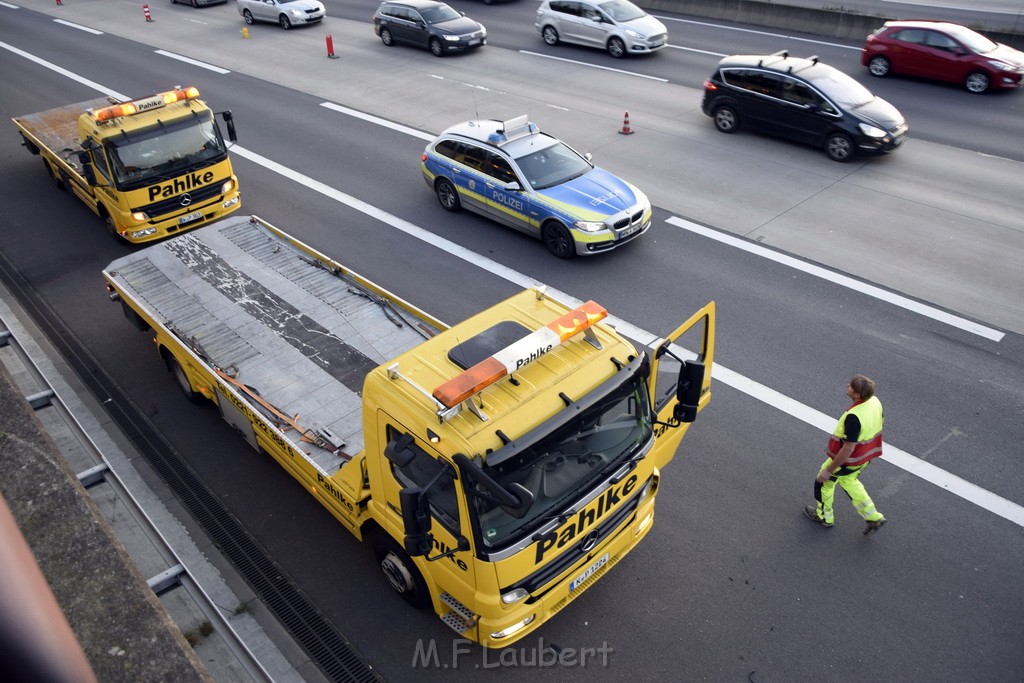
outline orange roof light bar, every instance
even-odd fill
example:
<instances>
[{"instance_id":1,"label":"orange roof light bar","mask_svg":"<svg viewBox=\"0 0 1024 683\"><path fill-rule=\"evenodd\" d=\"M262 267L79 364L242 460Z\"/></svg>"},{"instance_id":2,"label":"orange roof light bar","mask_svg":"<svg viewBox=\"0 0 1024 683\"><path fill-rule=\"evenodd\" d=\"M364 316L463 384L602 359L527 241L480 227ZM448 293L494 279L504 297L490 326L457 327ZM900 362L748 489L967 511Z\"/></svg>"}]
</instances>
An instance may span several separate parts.
<instances>
[{"instance_id":1,"label":"orange roof light bar","mask_svg":"<svg viewBox=\"0 0 1024 683\"><path fill-rule=\"evenodd\" d=\"M157 94L151 97L123 103L95 111L95 118L98 123L159 108L182 101L199 98L199 90L195 87L189 87L184 89L177 89Z\"/></svg>"},{"instance_id":2,"label":"orange roof light bar","mask_svg":"<svg viewBox=\"0 0 1024 683\"><path fill-rule=\"evenodd\" d=\"M544 327L513 343L436 388L432 396L447 408L453 408L485 388L540 357L607 316L607 310L593 301L588 301L579 307L561 316Z\"/></svg>"}]
</instances>

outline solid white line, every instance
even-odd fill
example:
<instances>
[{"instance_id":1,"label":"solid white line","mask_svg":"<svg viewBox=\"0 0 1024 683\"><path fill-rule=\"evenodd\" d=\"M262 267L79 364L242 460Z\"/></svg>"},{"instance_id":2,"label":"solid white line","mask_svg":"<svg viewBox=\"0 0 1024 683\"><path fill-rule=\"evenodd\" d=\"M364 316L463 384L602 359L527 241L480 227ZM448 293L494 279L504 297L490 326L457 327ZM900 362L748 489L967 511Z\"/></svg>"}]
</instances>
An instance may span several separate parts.
<instances>
[{"instance_id":1,"label":"solid white line","mask_svg":"<svg viewBox=\"0 0 1024 683\"><path fill-rule=\"evenodd\" d=\"M65 20L59 19L52 20L56 23L89 33L96 35L103 35L102 31L97 30L77 24Z\"/></svg>"},{"instance_id":2,"label":"solid white line","mask_svg":"<svg viewBox=\"0 0 1024 683\"><path fill-rule=\"evenodd\" d=\"M677 22L741 32L780 38L847 49L861 51L861 46L852 46L817 40L804 38L783 34L768 32L760 30L748 29L711 23L657 15L657 18L664 22Z\"/></svg>"},{"instance_id":3,"label":"solid white line","mask_svg":"<svg viewBox=\"0 0 1024 683\"><path fill-rule=\"evenodd\" d=\"M236 145L232 149L233 154L251 161L380 221L403 232L524 288L539 284L527 276L427 231L417 226L240 146ZM887 444L884 460L1024 528L1024 507L995 494ZM778 392L731 371L715 362L713 369L715 379L801 420L827 433L831 433L833 423L827 416ZM0 41L0 46L80 83L122 100L129 99L114 91ZM642 344L650 346L659 337L636 327L625 321L612 317L607 320L624 334ZM582 301L549 287L553 295L571 305L580 305Z\"/></svg>"},{"instance_id":4,"label":"solid white line","mask_svg":"<svg viewBox=\"0 0 1024 683\"><path fill-rule=\"evenodd\" d=\"M1001 341L1005 333L880 288L855 279L778 252L729 234L725 233L673 216L667 219L668 223L687 230L829 281L935 320L997 342Z\"/></svg>"},{"instance_id":5,"label":"solid white line","mask_svg":"<svg viewBox=\"0 0 1024 683\"><path fill-rule=\"evenodd\" d=\"M228 70L180 55L162 50L155 50L155 53L164 56L187 63L222 74L232 73Z\"/></svg>"},{"instance_id":6,"label":"solid white line","mask_svg":"<svg viewBox=\"0 0 1024 683\"><path fill-rule=\"evenodd\" d=\"M19 9L19 6L4 2L0 2L0 6L10 9Z\"/></svg>"},{"instance_id":7,"label":"solid white line","mask_svg":"<svg viewBox=\"0 0 1024 683\"><path fill-rule=\"evenodd\" d=\"M668 83L667 79L629 71L593 64L581 61L547 55L525 50L518 50L522 54L574 64L581 66L605 70L661 82Z\"/></svg>"},{"instance_id":8,"label":"solid white line","mask_svg":"<svg viewBox=\"0 0 1024 683\"><path fill-rule=\"evenodd\" d=\"M427 141L433 140L436 136L404 125L384 120L379 118L344 106L329 102L322 102L320 106L333 110L352 117L356 118L402 133Z\"/></svg>"}]
</instances>

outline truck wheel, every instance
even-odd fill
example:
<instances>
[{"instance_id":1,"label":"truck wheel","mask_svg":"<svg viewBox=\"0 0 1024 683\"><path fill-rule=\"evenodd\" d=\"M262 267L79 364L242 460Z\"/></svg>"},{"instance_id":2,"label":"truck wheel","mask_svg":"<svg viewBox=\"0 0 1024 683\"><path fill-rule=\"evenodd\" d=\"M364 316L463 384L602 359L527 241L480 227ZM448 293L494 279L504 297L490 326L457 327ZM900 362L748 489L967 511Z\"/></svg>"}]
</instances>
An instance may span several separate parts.
<instances>
[{"instance_id":1,"label":"truck wheel","mask_svg":"<svg viewBox=\"0 0 1024 683\"><path fill-rule=\"evenodd\" d=\"M114 238L117 241L122 244L129 244L129 242L116 228L116 226L112 218L109 215L104 217L104 221L107 229Z\"/></svg>"},{"instance_id":2,"label":"truck wheel","mask_svg":"<svg viewBox=\"0 0 1024 683\"><path fill-rule=\"evenodd\" d=\"M172 373L176 383L181 391L190 402L198 404L202 404L205 400L203 395L193 390L189 379L182 366L170 353L165 353L165 359L168 370Z\"/></svg>"},{"instance_id":3,"label":"truck wheel","mask_svg":"<svg viewBox=\"0 0 1024 683\"><path fill-rule=\"evenodd\" d=\"M57 189L64 191L68 188L60 176L58 172L55 171L47 161L43 160L43 162L49 176Z\"/></svg>"},{"instance_id":4,"label":"truck wheel","mask_svg":"<svg viewBox=\"0 0 1024 683\"><path fill-rule=\"evenodd\" d=\"M370 544L382 572L390 585L404 600L417 609L425 609L431 602L426 583L415 565L404 550L394 540L378 531L369 540Z\"/></svg>"},{"instance_id":5,"label":"truck wheel","mask_svg":"<svg viewBox=\"0 0 1024 683\"><path fill-rule=\"evenodd\" d=\"M460 210L461 204L457 191L453 184L445 178L440 178L435 185L435 190L439 201L443 208L452 212L456 212Z\"/></svg>"}]
</instances>

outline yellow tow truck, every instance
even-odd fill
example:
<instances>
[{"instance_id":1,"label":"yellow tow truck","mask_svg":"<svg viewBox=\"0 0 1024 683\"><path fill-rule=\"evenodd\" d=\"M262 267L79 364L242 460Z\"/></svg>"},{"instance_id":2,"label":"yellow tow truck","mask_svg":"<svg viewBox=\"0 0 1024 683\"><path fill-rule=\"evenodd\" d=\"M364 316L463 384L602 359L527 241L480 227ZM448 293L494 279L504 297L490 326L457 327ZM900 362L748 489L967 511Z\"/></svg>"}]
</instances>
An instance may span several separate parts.
<instances>
[{"instance_id":1,"label":"yellow tow truck","mask_svg":"<svg viewBox=\"0 0 1024 683\"><path fill-rule=\"evenodd\" d=\"M257 451L276 460L347 529L370 546L389 584L412 605L430 608L459 635L490 648L501 648L537 629L621 561L651 529L662 468L672 459L685 431L709 401L714 341L714 302L707 304L667 337L645 349L629 341L604 320L608 312L593 300L579 305L555 301L541 287L523 291L451 327L257 217L236 216L120 257L103 271L111 297L135 326L154 335L155 346L187 398L197 402L214 401L224 417Z\"/></svg>"},{"instance_id":2,"label":"yellow tow truck","mask_svg":"<svg viewBox=\"0 0 1024 683\"><path fill-rule=\"evenodd\" d=\"M180 88L125 102L112 98L100 98L13 118L28 152L41 157L47 172L58 188L69 190L99 216L113 235L132 244L152 241L214 221L240 208L241 199L226 145L213 111L200 98L196 87ZM231 111L221 112L231 143L237 139Z\"/></svg>"}]
</instances>

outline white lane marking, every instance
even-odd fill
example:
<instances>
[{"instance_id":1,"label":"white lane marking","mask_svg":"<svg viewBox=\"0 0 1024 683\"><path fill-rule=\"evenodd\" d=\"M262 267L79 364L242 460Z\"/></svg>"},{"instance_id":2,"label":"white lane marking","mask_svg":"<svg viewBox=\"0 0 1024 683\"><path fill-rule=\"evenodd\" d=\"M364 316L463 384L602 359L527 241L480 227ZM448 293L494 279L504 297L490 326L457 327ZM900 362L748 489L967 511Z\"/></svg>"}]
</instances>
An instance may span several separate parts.
<instances>
[{"instance_id":1,"label":"white lane marking","mask_svg":"<svg viewBox=\"0 0 1024 683\"><path fill-rule=\"evenodd\" d=\"M10 9L20 9L20 7L19 6L4 2L0 2L0 6Z\"/></svg>"},{"instance_id":2,"label":"white lane marking","mask_svg":"<svg viewBox=\"0 0 1024 683\"><path fill-rule=\"evenodd\" d=\"M935 320L991 340L998 342L1005 336L1004 332L980 324L855 279L778 252L742 239L734 235L722 232L673 216L665 221L670 224L815 276Z\"/></svg>"},{"instance_id":3,"label":"white lane marking","mask_svg":"<svg viewBox=\"0 0 1024 683\"><path fill-rule=\"evenodd\" d=\"M397 217L238 145L231 148L233 153L342 203L403 232L524 288L538 284L523 274L449 241ZM1024 528L1024 507L930 464L887 443L887 452L883 459L904 470ZM719 381L828 433L832 431L832 421L822 413L715 363L712 375ZM0 46L98 91L124 100L129 99L114 91L0 41ZM611 316L607 321L640 344L650 345L659 337ZM553 295L572 305L581 305L582 301L549 287Z\"/></svg>"},{"instance_id":4,"label":"white lane marking","mask_svg":"<svg viewBox=\"0 0 1024 683\"><path fill-rule=\"evenodd\" d=\"M609 67L594 64L581 61L547 55L525 50L518 50L522 54L569 63L592 68L615 72L665 83L667 83L668 79L648 75L630 71Z\"/></svg>"},{"instance_id":5,"label":"white lane marking","mask_svg":"<svg viewBox=\"0 0 1024 683\"><path fill-rule=\"evenodd\" d=\"M718 57L725 57L730 56L726 53L720 53L702 50L680 46L674 45L667 45L668 48L702 54Z\"/></svg>"},{"instance_id":6,"label":"white lane marking","mask_svg":"<svg viewBox=\"0 0 1024 683\"><path fill-rule=\"evenodd\" d=\"M180 55L163 50L155 50L155 53L164 56L196 66L213 71L220 74L227 74L232 73L228 70Z\"/></svg>"},{"instance_id":7,"label":"white lane marking","mask_svg":"<svg viewBox=\"0 0 1024 683\"><path fill-rule=\"evenodd\" d=\"M773 33L760 30L742 28L731 26L721 25L705 22L662 16L658 15L657 18L662 21L675 22L684 23L721 29L779 38L846 49L860 51L861 47L840 44L824 41L798 37L785 34Z\"/></svg>"},{"instance_id":8,"label":"white lane marking","mask_svg":"<svg viewBox=\"0 0 1024 683\"><path fill-rule=\"evenodd\" d=\"M77 24L65 20L59 19L52 20L56 23L66 26L89 33L96 35L103 35L102 31L97 30Z\"/></svg>"},{"instance_id":9,"label":"white lane marking","mask_svg":"<svg viewBox=\"0 0 1024 683\"><path fill-rule=\"evenodd\" d=\"M383 127L418 138L428 142L437 136L420 131L416 129L382 119L344 106L329 102L321 102L320 106L333 110L351 117L363 120L377 125Z\"/></svg>"},{"instance_id":10,"label":"white lane marking","mask_svg":"<svg viewBox=\"0 0 1024 683\"><path fill-rule=\"evenodd\" d=\"M92 88L99 92L118 99L122 101L127 101L131 99L100 84L85 78L70 71L22 50L4 42L0 41L0 47L20 56L45 68L49 69L74 81Z\"/></svg>"}]
</instances>

